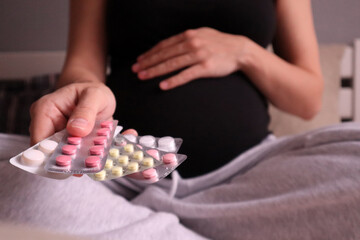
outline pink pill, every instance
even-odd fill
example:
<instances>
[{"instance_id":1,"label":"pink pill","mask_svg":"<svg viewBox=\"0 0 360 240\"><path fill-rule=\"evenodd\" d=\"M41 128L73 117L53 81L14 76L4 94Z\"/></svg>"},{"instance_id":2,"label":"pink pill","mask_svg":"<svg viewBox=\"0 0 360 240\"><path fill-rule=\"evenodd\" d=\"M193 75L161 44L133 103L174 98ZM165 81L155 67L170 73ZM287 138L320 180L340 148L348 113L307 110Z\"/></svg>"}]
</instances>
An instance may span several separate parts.
<instances>
[{"instance_id":1,"label":"pink pill","mask_svg":"<svg viewBox=\"0 0 360 240\"><path fill-rule=\"evenodd\" d=\"M68 143L74 145L79 145L81 142L81 138L79 137L68 137L67 140Z\"/></svg>"},{"instance_id":2,"label":"pink pill","mask_svg":"<svg viewBox=\"0 0 360 240\"><path fill-rule=\"evenodd\" d=\"M101 123L101 128L107 128L112 129L113 125L113 122L111 121L105 121Z\"/></svg>"},{"instance_id":3,"label":"pink pill","mask_svg":"<svg viewBox=\"0 0 360 240\"><path fill-rule=\"evenodd\" d=\"M125 140L121 139L115 139L115 145L118 146L125 146L127 143Z\"/></svg>"},{"instance_id":4,"label":"pink pill","mask_svg":"<svg viewBox=\"0 0 360 240\"><path fill-rule=\"evenodd\" d=\"M163 157L163 160L164 164L176 164L177 160L176 155L172 153L167 153L169 154L165 154Z\"/></svg>"},{"instance_id":5,"label":"pink pill","mask_svg":"<svg viewBox=\"0 0 360 240\"><path fill-rule=\"evenodd\" d=\"M142 172L143 177L147 179L157 178L158 176L157 171L153 168L149 168L151 169L148 169Z\"/></svg>"},{"instance_id":6,"label":"pink pill","mask_svg":"<svg viewBox=\"0 0 360 240\"><path fill-rule=\"evenodd\" d=\"M56 165L61 166L69 166L71 164L71 160L72 160L70 156L60 155L56 157Z\"/></svg>"},{"instance_id":7,"label":"pink pill","mask_svg":"<svg viewBox=\"0 0 360 240\"><path fill-rule=\"evenodd\" d=\"M91 155L102 155L104 152L104 147L100 145L96 145L91 147L90 148L89 150Z\"/></svg>"},{"instance_id":8,"label":"pink pill","mask_svg":"<svg viewBox=\"0 0 360 240\"><path fill-rule=\"evenodd\" d=\"M110 129L106 128L99 128L101 129L97 130L97 135L100 136L104 136L108 137L110 133Z\"/></svg>"},{"instance_id":9,"label":"pink pill","mask_svg":"<svg viewBox=\"0 0 360 240\"><path fill-rule=\"evenodd\" d=\"M98 167L100 163L100 158L97 156L90 156L86 158L85 163L86 167Z\"/></svg>"},{"instance_id":10,"label":"pink pill","mask_svg":"<svg viewBox=\"0 0 360 240\"><path fill-rule=\"evenodd\" d=\"M159 160L160 156L159 157L159 152L158 151L154 149L150 149L150 150L145 151L151 156L157 160Z\"/></svg>"},{"instance_id":11,"label":"pink pill","mask_svg":"<svg viewBox=\"0 0 360 240\"><path fill-rule=\"evenodd\" d=\"M74 155L76 153L77 147L78 146L72 145L64 145L62 148L62 153L68 155Z\"/></svg>"},{"instance_id":12,"label":"pink pill","mask_svg":"<svg viewBox=\"0 0 360 240\"><path fill-rule=\"evenodd\" d=\"M95 137L93 141L95 145L105 145L107 141L107 138L102 136L98 137Z\"/></svg>"},{"instance_id":13,"label":"pink pill","mask_svg":"<svg viewBox=\"0 0 360 240\"><path fill-rule=\"evenodd\" d=\"M141 149L143 149L143 147L141 145L137 144L136 146Z\"/></svg>"}]
</instances>

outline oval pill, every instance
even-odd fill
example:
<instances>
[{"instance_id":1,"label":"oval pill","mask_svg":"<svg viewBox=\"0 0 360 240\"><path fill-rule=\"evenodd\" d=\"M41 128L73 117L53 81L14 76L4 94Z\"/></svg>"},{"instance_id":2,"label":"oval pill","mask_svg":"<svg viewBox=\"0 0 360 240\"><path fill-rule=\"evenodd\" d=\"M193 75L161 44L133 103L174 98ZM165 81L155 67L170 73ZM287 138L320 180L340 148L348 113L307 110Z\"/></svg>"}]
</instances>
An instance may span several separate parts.
<instances>
[{"instance_id":1,"label":"oval pill","mask_svg":"<svg viewBox=\"0 0 360 240\"><path fill-rule=\"evenodd\" d=\"M100 145L97 145L90 147L89 151L91 155L102 155L104 152L104 147Z\"/></svg>"},{"instance_id":2,"label":"oval pill","mask_svg":"<svg viewBox=\"0 0 360 240\"><path fill-rule=\"evenodd\" d=\"M134 172L138 171L139 165L137 162L130 162L127 167L127 168L129 171Z\"/></svg>"},{"instance_id":3,"label":"oval pill","mask_svg":"<svg viewBox=\"0 0 360 240\"><path fill-rule=\"evenodd\" d=\"M165 165L166 164L176 164L177 160L176 155L172 153L167 153L169 154L165 154L162 159Z\"/></svg>"},{"instance_id":4,"label":"oval pill","mask_svg":"<svg viewBox=\"0 0 360 240\"><path fill-rule=\"evenodd\" d=\"M148 154L157 160L159 160L160 156L159 153L160 152L155 149L150 149L146 151Z\"/></svg>"},{"instance_id":5,"label":"oval pill","mask_svg":"<svg viewBox=\"0 0 360 240\"><path fill-rule=\"evenodd\" d=\"M124 147L124 151L128 153L130 153L134 152L134 148L133 144L126 144Z\"/></svg>"},{"instance_id":6,"label":"oval pill","mask_svg":"<svg viewBox=\"0 0 360 240\"><path fill-rule=\"evenodd\" d=\"M149 157L147 157L143 159L142 164L143 165L147 167L152 167L154 165L154 161L153 158Z\"/></svg>"},{"instance_id":7,"label":"oval pill","mask_svg":"<svg viewBox=\"0 0 360 240\"><path fill-rule=\"evenodd\" d=\"M143 159L144 155L142 151L135 151L132 156L133 158L139 161L141 161Z\"/></svg>"},{"instance_id":8,"label":"oval pill","mask_svg":"<svg viewBox=\"0 0 360 240\"><path fill-rule=\"evenodd\" d=\"M80 137L68 137L67 139L67 143L74 145L79 145L81 142L82 138Z\"/></svg>"},{"instance_id":9,"label":"oval pill","mask_svg":"<svg viewBox=\"0 0 360 240\"><path fill-rule=\"evenodd\" d=\"M149 168L151 169L148 169L142 172L143 177L147 179L157 178L158 176L157 171L153 168Z\"/></svg>"},{"instance_id":10,"label":"oval pill","mask_svg":"<svg viewBox=\"0 0 360 240\"><path fill-rule=\"evenodd\" d=\"M115 158L119 157L119 152L120 154L119 149L113 148L112 147L109 151L109 154L110 156Z\"/></svg>"},{"instance_id":11,"label":"oval pill","mask_svg":"<svg viewBox=\"0 0 360 240\"><path fill-rule=\"evenodd\" d=\"M93 141L95 145L105 145L107 141L107 138L103 136L98 136L100 137L95 137Z\"/></svg>"},{"instance_id":12,"label":"oval pill","mask_svg":"<svg viewBox=\"0 0 360 240\"><path fill-rule=\"evenodd\" d=\"M45 158L45 157L44 153L39 150L31 149L29 149L23 153L21 159L23 164L25 165L34 167L39 166L44 162Z\"/></svg>"},{"instance_id":13,"label":"oval pill","mask_svg":"<svg viewBox=\"0 0 360 240\"><path fill-rule=\"evenodd\" d=\"M95 167L99 166L100 162L100 158L97 156L90 156L86 158L85 163L86 167Z\"/></svg>"},{"instance_id":14,"label":"oval pill","mask_svg":"<svg viewBox=\"0 0 360 240\"><path fill-rule=\"evenodd\" d=\"M94 174L96 180L101 180L99 181L104 180L105 180L106 176L106 171L104 170L101 171Z\"/></svg>"},{"instance_id":15,"label":"oval pill","mask_svg":"<svg viewBox=\"0 0 360 240\"><path fill-rule=\"evenodd\" d=\"M127 135L123 135L126 139L134 143L138 142L136 140L136 136L131 134L125 134Z\"/></svg>"},{"instance_id":16,"label":"oval pill","mask_svg":"<svg viewBox=\"0 0 360 240\"><path fill-rule=\"evenodd\" d=\"M64 145L62 148L62 153L68 155L73 155L75 154L77 150L77 146L73 145Z\"/></svg>"},{"instance_id":17,"label":"oval pill","mask_svg":"<svg viewBox=\"0 0 360 240\"><path fill-rule=\"evenodd\" d=\"M123 168L119 166L116 166L112 168L111 174L114 176L119 177L123 175Z\"/></svg>"},{"instance_id":18,"label":"oval pill","mask_svg":"<svg viewBox=\"0 0 360 240\"><path fill-rule=\"evenodd\" d=\"M110 133L110 129L106 128L102 128L98 129L96 133L97 133L98 136L104 136L108 137Z\"/></svg>"},{"instance_id":19,"label":"oval pill","mask_svg":"<svg viewBox=\"0 0 360 240\"><path fill-rule=\"evenodd\" d=\"M123 139L115 139L115 145L118 146L124 146L128 143Z\"/></svg>"},{"instance_id":20,"label":"oval pill","mask_svg":"<svg viewBox=\"0 0 360 240\"><path fill-rule=\"evenodd\" d=\"M40 142L39 146L39 150L46 154L50 154L54 152L54 151L58 145L58 143L52 140L44 140Z\"/></svg>"},{"instance_id":21,"label":"oval pill","mask_svg":"<svg viewBox=\"0 0 360 240\"><path fill-rule=\"evenodd\" d=\"M61 166L68 166L70 165L72 160L70 156L62 155L60 155L56 157L56 165Z\"/></svg>"},{"instance_id":22,"label":"oval pill","mask_svg":"<svg viewBox=\"0 0 360 240\"><path fill-rule=\"evenodd\" d=\"M160 148L166 151L174 151L176 149L175 140L174 138L167 136L168 137L163 137L158 140L158 142L159 148Z\"/></svg>"},{"instance_id":23,"label":"oval pill","mask_svg":"<svg viewBox=\"0 0 360 240\"><path fill-rule=\"evenodd\" d=\"M143 136L139 139L139 143L147 147L154 147L156 142L156 141L155 137L154 137L150 135L145 135L147 136Z\"/></svg>"},{"instance_id":24,"label":"oval pill","mask_svg":"<svg viewBox=\"0 0 360 240\"><path fill-rule=\"evenodd\" d=\"M105 168L107 170L111 169L113 166L113 160L111 159L107 159L105 165L104 169Z\"/></svg>"},{"instance_id":25,"label":"oval pill","mask_svg":"<svg viewBox=\"0 0 360 240\"><path fill-rule=\"evenodd\" d=\"M101 128L109 128L111 131L113 127L113 121L105 121L100 124Z\"/></svg>"},{"instance_id":26,"label":"oval pill","mask_svg":"<svg viewBox=\"0 0 360 240\"><path fill-rule=\"evenodd\" d=\"M129 161L129 157L126 155L121 155L120 157L119 155L118 161L120 165L126 166L127 165Z\"/></svg>"}]
</instances>

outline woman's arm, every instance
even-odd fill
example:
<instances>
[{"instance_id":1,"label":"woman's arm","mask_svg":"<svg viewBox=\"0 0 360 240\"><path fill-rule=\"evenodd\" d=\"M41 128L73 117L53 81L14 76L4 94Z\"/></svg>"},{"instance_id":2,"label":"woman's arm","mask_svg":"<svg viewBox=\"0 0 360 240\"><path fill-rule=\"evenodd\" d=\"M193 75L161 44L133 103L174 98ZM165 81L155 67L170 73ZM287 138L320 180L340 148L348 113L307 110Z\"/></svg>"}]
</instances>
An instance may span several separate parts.
<instances>
[{"instance_id":1,"label":"woman's arm","mask_svg":"<svg viewBox=\"0 0 360 240\"><path fill-rule=\"evenodd\" d=\"M103 120L111 118L114 112L116 103L114 95L109 88L105 86L106 55L105 38L105 14L106 0L72 0L70 7L70 23L68 49L66 60L58 85L59 89L54 92L44 96L33 104L30 111L31 116L30 133L32 144L36 143L60 130L66 128L71 135L78 136L86 136L92 129L96 120Z\"/></svg>"},{"instance_id":2,"label":"woman's arm","mask_svg":"<svg viewBox=\"0 0 360 240\"><path fill-rule=\"evenodd\" d=\"M75 82L105 82L106 60L106 39L105 28L106 0L70 0L70 22L68 42L67 56L58 86L60 87Z\"/></svg>"},{"instance_id":3,"label":"woman's arm","mask_svg":"<svg viewBox=\"0 0 360 240\"><path fill-rule=\"evenodd\" d=\"M323 86L323 81L320 66L318 48L313 23L310 0L295 1L281 0L277 0L277 28L276 37L274 43L274 50L281 58L268 52L254 43L250 42L243 57L239 59L241 68L273 104L278 108L306 119L312 118L319 110L321 106L321 102Z\"/></svg>"}]
</instances>

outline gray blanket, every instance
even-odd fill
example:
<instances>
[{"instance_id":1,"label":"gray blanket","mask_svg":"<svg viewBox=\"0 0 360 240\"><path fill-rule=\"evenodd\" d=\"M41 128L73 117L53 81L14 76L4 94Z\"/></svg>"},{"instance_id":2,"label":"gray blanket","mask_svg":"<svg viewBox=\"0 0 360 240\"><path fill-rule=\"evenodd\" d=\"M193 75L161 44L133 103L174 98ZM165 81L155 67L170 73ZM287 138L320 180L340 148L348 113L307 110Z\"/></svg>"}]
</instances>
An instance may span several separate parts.
<instances>
[{"instance_id":1,"label":"gray blanket","mask_svg":"<svg viewBox=\"0 0 360 240\"><path fill-rule=\"evenodd\" d=\"M277 139L268 139L258 146L251 149L220 169L197 178L183 179L175 172L171 180L165 179L154 185L144 185L126 178L104 183L95 182L86 176L79 178L72 177L66 180L51 180L28 174L11 166L4 160L0 167L0 220L9 222L22 223L59 232L99 239L257 239L360 239L360 124L349 123L324 128L301 135ZM16 153L26 148L17 137L1 136L0 158L8 158L7 152Z\"/></svg>"}]
</instances>

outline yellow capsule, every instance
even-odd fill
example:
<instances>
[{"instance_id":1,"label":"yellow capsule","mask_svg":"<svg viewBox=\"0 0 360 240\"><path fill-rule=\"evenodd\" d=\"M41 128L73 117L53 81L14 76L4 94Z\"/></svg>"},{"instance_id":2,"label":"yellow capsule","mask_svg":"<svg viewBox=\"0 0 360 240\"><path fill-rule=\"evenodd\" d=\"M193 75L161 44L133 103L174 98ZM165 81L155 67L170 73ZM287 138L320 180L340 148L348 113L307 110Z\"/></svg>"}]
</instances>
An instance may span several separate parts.
<instances>
[{"instance_id":1,"label":"yellow capsule","mask_svg":"<svg viewBox=\"0 0 360 240\"><path fill-rule=\"evenodd\" d=\"M141 161L143 159L144 155L142 151L135 151L132 156L133 156L133 158L139 161Z\"/></svg>"},{"instance_id":2,"label":"yellow capsule","mask_svg":"<svg viewBox=\"0 0 360 240\"><path fill-rule=\"evenodd\" d=\"M119 166L116 166L112 168L112 172L111 172L113 176L119 177L123 175L123 168Z\"/></svg>"},{"instance_id":3,"label":"yellow capsule","mask_svg":"<svg viewBox=\"0 0 360 240\"><path fill-rule=\"evenodd\" d=\"M119 156L119 149L113 148L109 150L109 154L111 157L116 158Z\"/></svg>"},{"instance_id":4,"label":"yellow capsule","mask_svg":"<svg viewBox=\"0 0 360 240\"><path fill-rule=\"evenodd\" d=\"M130 162L127 167L127 168L129 171L134 172L138 171L139 165L137 162Z\"/></svg>"},{"instance_id":5,"label":"yellow capsule","mask_svg":"<svg viewBox=\"0 0 360 240\"><path fill-rule=\"evenodd\" d=\"M106 171L104 170L101 171L94 174L95 178L95 179L100 181L105 180L106 175Z\"/></svg>"},{"instance_id":6,"label":"yellow capsule","mask_svg":"<svg viewBox=\"0 0 360 240\"><path fill-rule=\"evenodd\" d=\"M128 153L130 153L134 152L134 148L133 144L126 144L124 147L124 151Z\"/></svg>"},{"instance_id":7,"label":"yellow capsule","mask_svg":"<svg viewBox=\"0 0 360 240\"><path fill-rule=\"evenodd\" d=\"M105 165L104 169L105 168L107 170L111 169L113 166L113 160L111 159L107 159Z\"/></svg>"},{"instance_id":8,"label":"yellow capsule","mask_svg":"<svg viewBox=\"0 0 360 240\"><path fill-rule=\"evenodd\" d=\"M147 167L152 167L154 165L154 161L153 158L149 157L147 157L143 159L142 164L143 165Z\"/></svg>"},{"instance_id":9,"label":"yellow capsule","mask_svg":"<svg viewBox=\"0 0 360 240\"><path fill-rule=\"evenodd\" d=\"M118 161L120 165L124 166L128 165L129 159L129 157L125 155L121 155L120 157L119 155Z\"/></svg>"}]
</instances>

